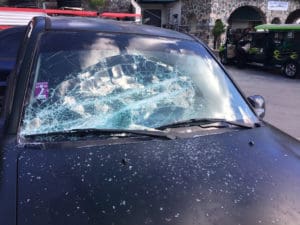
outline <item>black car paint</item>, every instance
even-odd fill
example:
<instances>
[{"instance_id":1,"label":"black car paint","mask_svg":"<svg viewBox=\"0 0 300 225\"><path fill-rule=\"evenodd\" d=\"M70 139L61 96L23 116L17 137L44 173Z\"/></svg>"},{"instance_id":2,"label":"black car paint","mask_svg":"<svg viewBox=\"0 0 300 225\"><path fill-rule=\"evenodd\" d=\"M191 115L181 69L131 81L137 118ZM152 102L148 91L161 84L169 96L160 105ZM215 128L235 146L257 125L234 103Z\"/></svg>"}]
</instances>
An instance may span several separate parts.
<instances>
[{"instance_id":1,"label":"black car paint","mask_svg":"<svg viewBox=\"0 0 300 225\"><path fill-rule=\"evenodd\" d=\"M17 56L18 50L23 38L24 38L26 26L19 26L17 27L11 28L4 30L3 29L0 33L0 113L1 111L4 97L7 85L7 80L10 73L13 69L15 65Z\"/></svg>"},{"instance_id":2,"label":"black car paint","mask_svg":"<svg viewBox=\"0 0 300 225\"><path fill-rule=\"evenodd\" d=\"M16 216L19 225L52 224L169 224L259 224L298 224L300 204L295 198L300 192L300 180L299 143L276 129L268 126L247 130L231 131L218 134L174 140L146 140L110 145L101 145L101 141L96 141L92 144L85 141L64 142L24 147L17 144L15 137L7 138L2 144L2 154L1 199L6 201L0 207L2 212L7 209L8 214L1 216L2 224L10 224L8 215ZM17 185L11 177L18 176ZM16 209L14 204L17 199L18 204Z\"/></svg>"},{"instance_id":3,"label":"black car paint","mask_svg":"<svg viewBox=\"0 0 300 225\"><path fill-rule=\"evenodd\" d=\"M15 74L11 79L11 83L17 86L10 91L8 98L14 103L7 107L1 118L0 151L0 224L12 225L69 224L220 224L228 225L237 224L249 225L256 224L282 224L297 225L300 218L300 203L297 199L300 193L300 143L268 124L251 129L228 129L210 134L199 131L193 136L171 140L163 140L139 138L123 138L112 141L104 140L87 141L78 140L50 143L32 143L31 145L20 142L17 132L29 79L31 63L38 34L46 30L44 21L34 21L32 32L28 30L27 35L31 32L31 37L23 48ZM146 28L151 31L155 32L155 28Z\"/></svg>"},{"instance_id":4,"label":"black car paint","mask_svg":"<svg viewBox=\"0 0 300 225\"><path fill-rule=\"evenodd\" d=\"M7 74L13 69L17 57L17 53L20 45L21 44L25 34L26 26L19 26L17 27L11 28L4 30L0 32L0 71L1 75L3 73Z\"/></svg>"}]
</instances>

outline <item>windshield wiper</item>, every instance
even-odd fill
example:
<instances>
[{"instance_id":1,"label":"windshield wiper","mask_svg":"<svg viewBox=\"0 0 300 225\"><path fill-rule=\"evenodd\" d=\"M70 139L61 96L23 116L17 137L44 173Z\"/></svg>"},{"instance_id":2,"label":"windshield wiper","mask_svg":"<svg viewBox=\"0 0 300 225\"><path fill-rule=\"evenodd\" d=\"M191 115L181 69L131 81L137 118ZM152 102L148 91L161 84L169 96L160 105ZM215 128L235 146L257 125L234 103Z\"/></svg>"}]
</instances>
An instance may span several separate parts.
<instances>
[{"instance_id":1,"label":"windshield wiper","mask_svg":"<svg viewBox=\"0 0 300 225\"><path fill-rule=\"evenodd\" d=\"M139 130L117 129L104 129L89 128L85 129L73 129L69 130L59 131L44 133L32 134L26 135L23 137L28 138L44 137L48 136L69 135L76 135L80 136L93 135L107 135L115 137L127 137L131 135L146 136L160 138L173 139L171 140L176 139L176 136L167 131L163 131L155 129L147 130Z\"/></svg>"},{"instance_id":2,"label":"windshield wiper","mask_svg":"<svg viewBox=\"0 0 300 225\"><path fill-rule=\"evenodd\" d=\"M155 129L162 130L169 128L188 127L193 126L199 126L202 128L227 128L231 126L234 126L242 128L250 129L255 127L259 127L261 125L258 123L250 124L234 121L229 121L225 119L213 118L203 118L199 119L191 119L177 122L161 126Z\"/></svg>"}]
</instances>

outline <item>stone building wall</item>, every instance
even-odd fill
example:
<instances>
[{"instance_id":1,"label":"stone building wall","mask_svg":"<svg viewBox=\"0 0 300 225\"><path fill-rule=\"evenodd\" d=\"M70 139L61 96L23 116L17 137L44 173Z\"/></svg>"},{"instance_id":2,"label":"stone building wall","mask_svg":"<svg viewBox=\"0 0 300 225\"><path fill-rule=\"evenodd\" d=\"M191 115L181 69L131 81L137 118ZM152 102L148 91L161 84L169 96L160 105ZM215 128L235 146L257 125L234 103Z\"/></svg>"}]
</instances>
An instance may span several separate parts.
<instances>
[{"instance_id":1,"label":"stone building wall","mask_svg":"<svg viewBox=\"0 0 300 225\"><path fill-rule=\"evenodd\" d=\"M265 0L232 0L228 1L224 0L212 0L212 12L210 16L214 22L217 19L221 19L223 22L227 24L228 20L228 19L233 12L240 7L245 6L253 6L255 7L262 12L266 12L266 7L267 1Z\"/></svg>"},{"instance_id":2,"label":"stone building wall","mask_svg":"<svg viewBox=\"0 0 300 225\"><path fill-rule=\"evenodd\" d=\"M117 12L130 12L131 10L131 1L129 0L106 0L106 2L103 9L104 11Z\"/></svg>"},{"instance_id":3,"label":"stone building wall","mask_svg":"<svg viewBox=\"0 0 300 225\"><path fill-rule=\"evenodd\" d=\"M198 37L202 40L206 42L210 39L210 27L211 21L210 16L212 8L211 0L181 0L182 4L181 17L181 25L186 28L186 30Z\"/></svg>"},{"instance_id":4,"label":"stone building wall","mask_svg":"<svg viewBox=\"0 0 300 225\"><path fill-rule=\"evenodd\" d=\"M278 18L281 23L285 23L288 16L291 13L295 10L300 8L300 0L284 0L289 2L289 7L287 11L271 11L267 9L268 0L182 0L182 14L181 23L183 26L187 26L190 31L207 43L211 46L212 44L212 29L214 24L217 19L221 19L228 26L228 20L233 12L239 8L244 6L248 6L252 7L261 14L263 18L263 22L267 23L271 23L274 18Z\"/></svg>"},{"instance_id":5,"label":"stone building wall","mask_svg":"<svg viewBox=\"0 0 300 225\"><path fill-rule=\"evenodd\" d=\"M162 23L168 24L172 24L174 19L171 15L175 14L179 15L179 19L178 24L181 30L188 31L201 39L210 45L212 44L212 29L216 20L221 19L227 26L229 22L228 20L234 11L244 6L251 6L263 16L263 22L271 23L274 18L277 18L281 23L285 23L289 15L294 11L298 9L300 13L300 0L280 0L289 2L289 9L286 11L271 11L267 9L268 0L178 0L174 3L170 4L159 4L155 3L157 7L162 7L163 14L162 17L163 18ZM105 4L100 10L104 11L123 12L132 12L131 0L106 0ZM82 4L85 9L89 8L88 0L81 0ZM0 4L6 2L15 0L0 0ZM21 0L24 1L35 1L40 2L43 0ZM58 1L56 0L45 0L48 1ZM147 7L151 7L148 4Z\"/></svg>"},{"instance_id":6,"label":"stone building wall","mask_svg":"<svg viewBox=\"0 0 300 225\"><path fill-rule=\"evenodd\" d=\"M280 18L281 22L281 23L285 23L287 18L289 15L289 14L298 9L299 11L300 9L300 1L298 0L291 0L293 1L289 1L289 7L288 11L267 11L266 16L267 14L267 22L269 23L271 22L273 18L277 17Z\"/></svg>"},{"instance_id":7,"label":"stone building wall","mask_svg":"<svg viewBox=\"0 0 300 225\"><path fill-rule=\"evenodd\" d=\"M214 21L217 19L222 19L223 22L228 23L228 19L233 12L240 7L245 6L252 6L256 8L258 10L265 15L266 19L265 23L271 23L271 22L273 18L278 17L281 21L281 23L285 23L286 20L289 14L295 10L300 8L300 1L296 0L292 0L288 1L289 3L289 7L288 11L269 11L267 8L268 0L229 0L231 1L225 0L212 0L212 12L210 16Z\"/></svg>"},{"instance_id":8,"label":"stone building wall","mask_svg":"<svg viewBox=\"0 0 300 225\"><path fill-rule=\"evenodd\" d=\"M179 22L181 29L191 33L198 37L211 46L213 41L212 34L212 29L216 20L221 19L228 26L228 20L233 12L239 8L245 6L250 6L261 14L263 18L263 22L267 23L271 23L272 20L277 17L281 23L285 23L286 20L289 14L295 10L300 8L300 0L283 0L289 2L289 7L288 11L269 11L267 8L268 0L178 0L181 4L180 20ZM125 11L130 9L130 0L108 0L104 10L111 11ZM168 21L171 23L173 21Z\"/></svg>"}]
</instances>

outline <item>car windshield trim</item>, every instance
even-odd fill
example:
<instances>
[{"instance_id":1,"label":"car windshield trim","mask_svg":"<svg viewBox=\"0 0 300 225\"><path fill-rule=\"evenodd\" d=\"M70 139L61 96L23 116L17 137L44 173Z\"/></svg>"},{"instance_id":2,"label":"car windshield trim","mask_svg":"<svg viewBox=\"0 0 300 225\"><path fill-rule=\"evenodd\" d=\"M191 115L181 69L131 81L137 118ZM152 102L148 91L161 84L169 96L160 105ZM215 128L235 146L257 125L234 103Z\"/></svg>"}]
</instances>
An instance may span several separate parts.
<instances>
[{"instance_id":1,"label":"car windshield trim","mask_svg":"<svg viewBox=\"0 0 300 225\"><path fill-rule=\"evenodd\" d=\"M170 132L153 129L136 130L136 129L132 130L126 129L102 129L90 128L88 129L74 129L61 131L57 131L45 133L41 133L25 135L24 137L27 138L32 138L49 136L66 135L81 135L79 136L88 135L100 135L116 137L127 137L131 135L146 136L160 138L172 139L170 140L176 139L176 136L174 135Z\"/></svg>"},{"instance_id":2,"label":"car windshield trim","mask_svg":"<svg viewBox=\"0 0 300 225\"><path fill-rule=\"evenodd\" d=\"M225 119L219 118L198 118L200 119L194 118L196 119L192 119L180 121L158 127L155 129L162 130L169 128L187 127L192 126L199 126L202 128L208 128L212 127L217 128L222 128L226 127L227 128L231 126L232 126L249 129L260 126L260 123L247 123L235 121L230 121Z\"/></svg>"}]
</instances>

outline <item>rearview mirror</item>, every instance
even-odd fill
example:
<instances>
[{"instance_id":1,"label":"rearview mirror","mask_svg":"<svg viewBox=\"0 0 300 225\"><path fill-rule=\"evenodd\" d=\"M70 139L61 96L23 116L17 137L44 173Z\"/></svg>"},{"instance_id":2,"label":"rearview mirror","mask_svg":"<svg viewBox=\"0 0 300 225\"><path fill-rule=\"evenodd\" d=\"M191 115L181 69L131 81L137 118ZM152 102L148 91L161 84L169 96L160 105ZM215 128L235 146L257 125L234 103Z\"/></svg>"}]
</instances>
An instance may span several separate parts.
<instances>
[{"instance_id":1,"label":"rearview mirror","mask_svg":"<svg viewBox=\"0 0 300 225\"><path fill-rule=\"evenodd\" d=\"M266 112L265 105L265 101L263 97L259 95L252 95L254 96L249 96L247 99L251 105L254 109L255 112L258 117L262 119L265 115L265 110Z\"/></svg>"}]
</instances>

